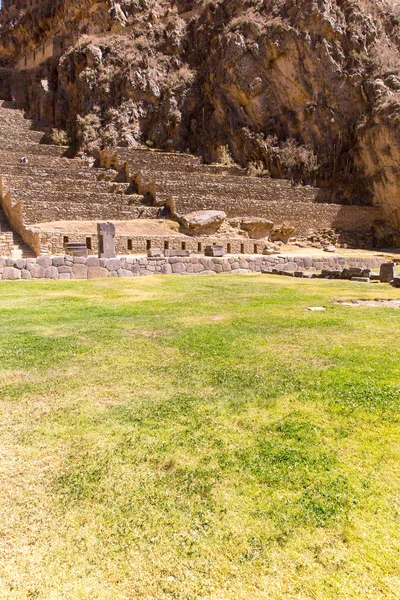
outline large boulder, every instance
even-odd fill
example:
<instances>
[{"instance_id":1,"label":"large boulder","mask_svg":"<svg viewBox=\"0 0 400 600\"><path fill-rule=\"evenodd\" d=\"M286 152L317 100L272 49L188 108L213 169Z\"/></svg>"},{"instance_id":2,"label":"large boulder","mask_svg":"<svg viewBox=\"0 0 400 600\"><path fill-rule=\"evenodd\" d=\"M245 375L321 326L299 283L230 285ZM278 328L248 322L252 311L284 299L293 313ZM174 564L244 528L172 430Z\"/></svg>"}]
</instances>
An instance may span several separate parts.
<instances>
[{"instance_id":1,"label":"large boulder","mask_svg":"<svg viewBox=\"0 0 400 600\"><path fill-rule=\"evenodd\" d=\"M290 224L285 223L277 227L274 227L271 234L271 239L274 241L281 241L287 244L295 232L295 227Z\"/></svg>"},{"instance_id":2,"label":"large boulder","mask_svg":"<svg viewBox=\"0 0 400 600\"><path fill-rule=\"evenodd\" d=\"M183 216L180 221L186 233L190 235L198 235L205 234L207 235L215 233L221 226L227 216L224 211L210 210L206 210L202 211L196 211Z\"/></svg>"},{"instance_id":3,"label":"large boulder","mask_svg":"<svg viewBox=\"0 0 400 600\"><path fill-rule=\"evenodd\" d=\"M241 229L247 232L250 239L264 239L268 240L271 234L274 224L273 222L262 218L253 217L249 217L241 220Z\"/></svg>"}]
</instances>

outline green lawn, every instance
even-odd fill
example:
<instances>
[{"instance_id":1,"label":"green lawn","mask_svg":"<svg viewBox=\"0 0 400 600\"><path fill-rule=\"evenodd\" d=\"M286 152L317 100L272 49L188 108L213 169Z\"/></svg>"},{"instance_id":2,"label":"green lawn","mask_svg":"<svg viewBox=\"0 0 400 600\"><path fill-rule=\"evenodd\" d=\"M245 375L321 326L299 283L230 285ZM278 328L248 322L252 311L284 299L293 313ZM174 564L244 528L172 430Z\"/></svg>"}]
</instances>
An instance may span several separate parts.
<instances>
[{"instance_id":1,"label":"green lawn","mask_svg":"<svg viewBox=\"0 0 400 600\"><path fill-rule=\"evenodd\" d=\"M339 306L333 301L354 298L400 298L400 291L381 285L234 275L215 277L162 277L63 282L0 283L0 599L5 600L35 599L52 600L244 600L285 599L397 600L400 596L400 309ZM326 312L308 313L306 306L326 305Z\"/></svg>"}]
</instances>

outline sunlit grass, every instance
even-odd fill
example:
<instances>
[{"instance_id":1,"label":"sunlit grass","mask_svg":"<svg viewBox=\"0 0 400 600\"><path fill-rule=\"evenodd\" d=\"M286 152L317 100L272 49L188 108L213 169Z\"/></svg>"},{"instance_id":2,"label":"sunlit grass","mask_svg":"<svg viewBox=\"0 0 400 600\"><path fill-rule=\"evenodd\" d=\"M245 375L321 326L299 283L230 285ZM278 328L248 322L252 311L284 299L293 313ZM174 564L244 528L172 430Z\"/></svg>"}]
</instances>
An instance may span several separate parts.
<instances>
[{"instance_id":1,"label":"sunlit grass","mask_svg":"<svg viewBox=\"0 0 400 600\"><path fill-rule=\"evenodd\" d=\"M260 276L156 277L139 279L60 282L0 283L0 485L0 598L7 600L34 598L56 600L198 599L394 599L400 597L400 486L399 475L400 345L398 341L399 309L339 306L335 300L400 297L391 287L331 281L306 281ZM307 306L324 305L326 312L310 313Z\"/></svg>"}]
</instances>

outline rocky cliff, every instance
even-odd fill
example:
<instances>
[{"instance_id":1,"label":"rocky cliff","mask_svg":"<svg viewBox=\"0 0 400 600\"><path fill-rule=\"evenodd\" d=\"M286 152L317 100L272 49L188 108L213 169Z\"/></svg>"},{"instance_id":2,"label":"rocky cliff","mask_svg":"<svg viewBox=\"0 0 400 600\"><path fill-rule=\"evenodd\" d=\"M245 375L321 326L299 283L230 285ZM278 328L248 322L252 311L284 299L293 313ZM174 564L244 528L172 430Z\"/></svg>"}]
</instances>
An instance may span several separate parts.
<instances>
[{"instance_id":1,"label":"rocky cliff","mask_svg":"<svg viewBox=\"0 0 400 600\"><path fill-rule=\"evenodd\" d=\"M382 204L393 230L382 224L382 234L395 243L400 224L400 24L396 2L380 0L195 0L123 0L116 2L85 0L43 0L33 7L5 11L1 26L0 59L4 66L9 66L53 36L75 37L61 57L50 59L33 70L21 71L13 77L13 94L18 103L45 126L65 130L73 143L91 152L103 146L144 144L199 153L207 160L233 160L261 175L290 178L324 186L334 186L337 201L358 204Z\"/></svg>"}]
</instances>

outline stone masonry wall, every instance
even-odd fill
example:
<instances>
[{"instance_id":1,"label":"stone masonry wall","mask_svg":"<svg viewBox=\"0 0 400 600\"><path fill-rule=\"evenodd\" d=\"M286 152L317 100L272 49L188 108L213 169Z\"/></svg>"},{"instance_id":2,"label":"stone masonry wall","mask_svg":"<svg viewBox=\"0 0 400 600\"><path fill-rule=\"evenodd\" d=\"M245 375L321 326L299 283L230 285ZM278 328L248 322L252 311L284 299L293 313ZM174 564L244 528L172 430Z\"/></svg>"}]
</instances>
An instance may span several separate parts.
<instances>
[{"instance_id":1,"label":"stone masonry wall","mask_svg":"<svg viewBox=\"0 0 400 600\"><path fill-rule=\"evenodd\" d=\"M155 206L167 206L173 216L177 218L192 211L217 209L225 211L229 218L248 216L264 218L272 221L278 226L284 223L292 224L295 228L295 235L308 235L311 230L333 229L355 233L370 231L374 221L383 218L380 207L360 206L349 206L332 202L332 191L309 187L293 187L290 181L274 179L243 176L243 172L231 168L217 169L199 163L197 157L156 152L142 149L131 149L127 150L118 148L116 152L102 151L100 158L100 165L106 168L113 167L120 171L124 170L128 178L135 182L139 194L150 198Z\"/></svg>"},{"instance_id":2,"label":"stone masonry wall","mask_svg":"<svg viewBox=\"0 0 400 600\"><path fill-rule=\"evenodd\" d=\"M123 258L101 259L94 256L84 257L73 257L69 255L53 257L43 255L36 258L18 259L0 258L0 280L18 280L45 279L49 280L64 279L89 279L109 277L123 277L144 276L156 274L209 275L228 273L237 274L258 273L276 268L285 271L315 271L325 269L342 269L348 267L359 267L367 269L375 269L387 260L380 258L368 258L337 256L318 257L306 256L260 256L256 257L243 255L220 258L210 258L201 256L160 258L153 258L128 256Z\"/></svg>"},{"instance_id":3,"label":"stone masonry wall","mask_svg":"<svg viewBox=\"0 0 400 600\"><path fill-rule=\"evenodd\" d=\"M116 245L116 251L118 255L129 255L146 254L148 249L155 248L174 250L189 250L194 253L203 252L207 245L222 245L227 254L261 254L267 244L266 240L253 240L245 238L232 238L228 239L209 236L196 237L188 236L156 236L152 235L141 236L117 233L115 237ZM98 239L96 234L81 233L64 231L60 232L39 230L32 227L33 231L37 232L40 238L40 247L45 250L47 254L62 255L65 251L65 242L85 242L90 250L97 253L98 249Z\"/></svg>"}]
</instances>

